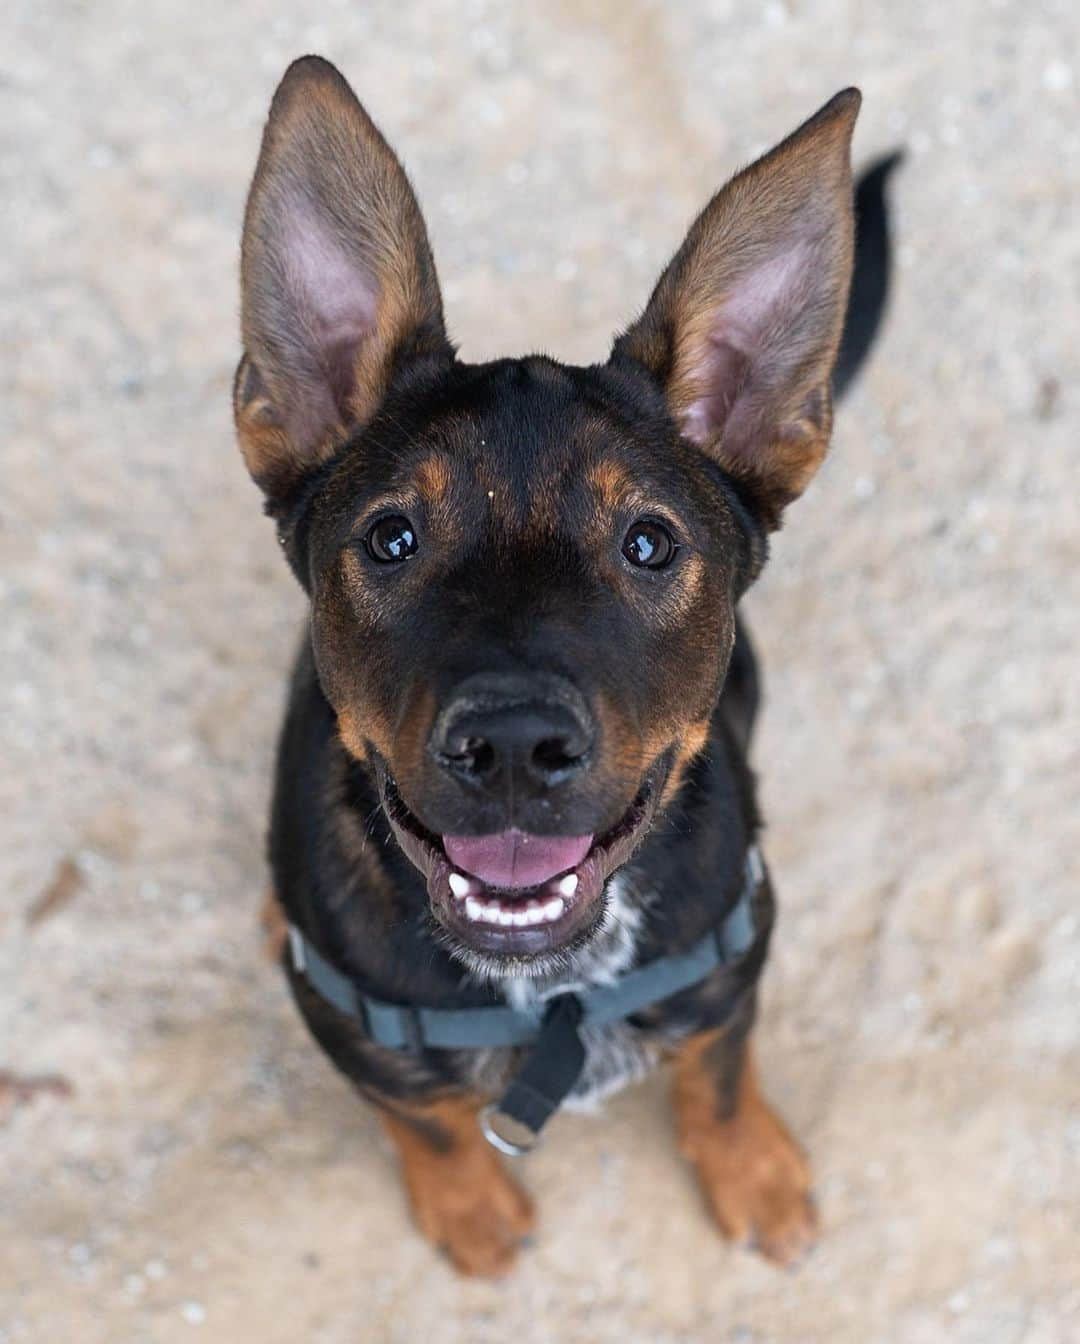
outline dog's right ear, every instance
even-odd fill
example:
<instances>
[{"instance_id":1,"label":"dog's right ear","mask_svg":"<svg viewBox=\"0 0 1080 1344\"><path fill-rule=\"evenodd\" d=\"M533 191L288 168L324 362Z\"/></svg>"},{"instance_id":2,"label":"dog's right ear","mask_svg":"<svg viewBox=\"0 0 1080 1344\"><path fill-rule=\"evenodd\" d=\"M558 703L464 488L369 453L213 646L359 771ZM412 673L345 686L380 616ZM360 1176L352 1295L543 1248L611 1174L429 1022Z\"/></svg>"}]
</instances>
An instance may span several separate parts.
<instances>
[{"instance_id":1,"label":"dog's right ear","mask_svg":"<svg viewBox=\"0 0 1080 1344\"><path fill-rule=\"evenodd\" d=\"M250 472L273 504L283 501L305 473L332 455L345 434L373 418L396 368L406 359L452 354L444 329L440 292L423 219L403 168L338 71L323 59L307 56L290 65L273 99L245 215L241 263L243 355L234 386L234 412L241 449Z\"/></svg>"}]
</instances>

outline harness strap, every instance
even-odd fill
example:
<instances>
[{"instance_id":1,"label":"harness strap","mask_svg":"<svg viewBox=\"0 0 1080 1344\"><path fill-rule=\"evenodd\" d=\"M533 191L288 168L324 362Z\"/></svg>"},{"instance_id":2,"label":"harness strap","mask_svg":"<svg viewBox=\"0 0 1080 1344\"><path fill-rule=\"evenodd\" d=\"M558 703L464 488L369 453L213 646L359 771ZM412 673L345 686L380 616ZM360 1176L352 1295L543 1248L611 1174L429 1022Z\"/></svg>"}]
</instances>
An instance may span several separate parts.
<instances>
[{"instance_id":1,"label":"harness strap","mask_svg":"<svg viewBox=\"0 0 1080 1344\"><path fill-rule=\"evenodd\" d=\"M561 994L549 1002L541 1033L520 1068L507 1085L499 1101L485 1106L478 1115L481 1129L490 1144L511 1156L523 1155L534 1146L543 1127L574 1086L586 1063L587 1050L579 1031L583 1015L581 1003L575 994Z\"/></svg>"},{"instance_id":2,"label":"harness strap","mask_svg":"<svg viewBox=\"0 0 1080 1344\"><path fill-rule=\"evenodd\" d=\"M530 1045L534 1047L497 1105L486 1107L480 1120L488 1140L504 1151L516 1154L530 1149L544 1123L572 1089L584 1066L586 1054L579 1032L581 1027L600 1026L623 1020L706 979L713 971L738 961L752 949L757 937L753 913L754 897L766 874L758 846L748 849L740 895L720 924L686 952L662 957L624 973L613 983L556 995L532 1012L503 1004L457 1009L432 1008L394 1003L367 994L322 956L297 926L289 924L289 948L293 969L326 1001L341 1012L360 1021L371 1039L385 1048L415 1052L427 1049L495 1048Z\"/></svg>"}]
</instances>

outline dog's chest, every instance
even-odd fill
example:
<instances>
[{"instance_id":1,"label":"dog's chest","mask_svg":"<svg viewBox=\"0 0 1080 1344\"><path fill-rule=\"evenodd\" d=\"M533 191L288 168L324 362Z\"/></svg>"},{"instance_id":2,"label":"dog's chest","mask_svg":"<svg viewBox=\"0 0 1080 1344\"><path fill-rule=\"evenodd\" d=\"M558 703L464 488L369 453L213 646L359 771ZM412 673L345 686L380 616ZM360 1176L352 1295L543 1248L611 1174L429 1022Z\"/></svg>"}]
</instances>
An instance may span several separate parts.
<instances>
[{"instance_id":1,"label":"dog's chest","mask_svg":"<svg viewBox=\"0 0 1080 1344\"><path fill-rule=\"evenodd\" d=\"M586 1029L581 1032L586 1048L586 1062L580 1077L563 1104L567 1110L591 1113L607 1098L627 1085L644 1077L658 1062L659 1050L656 1040L644 1037L641 1032L623 1023L598 1028Z\"/></svg>"},{"instance_id":2,"label":"dog's chest","mask_svg":"<svg viewBox=\"0 0 1080 1344\"><path fill-rule=\"evenodd\" d=\"M505 981L501 987L507 1002L521 1011L536 1012L550 999L564 993L577 992L596 985L611 984L634 963L642 911L628 902L618 878L609 893L605 924L594 943L565 975L537 981L521 977ZM606 1098L627 1085L644 1077L657 1064L660 1050L655 1036L647 1035L622 1021L579 1030L587 1054L581 1075L562 1105L564 1109L582 1112L593 1111ZM477 1078L489 1078L495 1061L485 1051L485 1057L477 1060Z\"/></svg>"}]
</instances>

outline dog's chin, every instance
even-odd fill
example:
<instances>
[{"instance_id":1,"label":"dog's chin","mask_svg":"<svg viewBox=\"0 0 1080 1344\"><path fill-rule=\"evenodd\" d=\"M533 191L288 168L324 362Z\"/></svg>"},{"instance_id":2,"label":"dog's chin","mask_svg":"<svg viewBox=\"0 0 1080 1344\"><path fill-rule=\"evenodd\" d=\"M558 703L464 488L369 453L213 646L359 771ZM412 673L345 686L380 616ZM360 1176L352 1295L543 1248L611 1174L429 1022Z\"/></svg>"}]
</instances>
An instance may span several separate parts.
<instances>
[{"instance_id":1,"label":"dog's chin","mask_svg":"<svg viewBox=\"0 0 1080 1344\"><path fill-rule=\"evenodd\" d=\"M566 966L610 924L609 881L640 845L652 823L667 771L658 766L647 775L631 805L614 826L592 840L585 855L574 865L531 886L494 886L452 864L442 838L426 828L404 801L389 773L380 771L381 803L400 847L426 879L431 912L442 941L454 957L474 973L485 978L544 978Z\"/></svg>"}]
</instances>

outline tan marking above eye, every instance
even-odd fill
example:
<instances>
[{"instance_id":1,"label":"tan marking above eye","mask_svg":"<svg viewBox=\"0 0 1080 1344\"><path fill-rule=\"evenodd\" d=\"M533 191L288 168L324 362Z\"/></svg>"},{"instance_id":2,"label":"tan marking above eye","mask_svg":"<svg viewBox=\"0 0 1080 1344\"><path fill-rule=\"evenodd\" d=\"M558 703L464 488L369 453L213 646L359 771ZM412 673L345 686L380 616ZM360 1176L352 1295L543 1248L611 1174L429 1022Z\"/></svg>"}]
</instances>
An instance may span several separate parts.
<instances>
[{"instance_id":1,"label":"tan marking above eye","mask_svg":"<svg viewBox=\"0 0 1080 1344\"><path fill-rule=\"evenodd\" d=\"M434 453L422 460L415 469L414 476L417 490L426 503L434 505L439 503L450 489L452 477L450 463L442 454Z\"/></svg>"},{"instance_id":2,"label":"tan marking above eye","mask_svg":"<svg viewBox=\"0 0 1080 1344\"><path fill-rule=\"evenodd\" d=\"M620 508L625 497L633 488L631 479L621 464L608 460L598 462L591 467L587 474L587 480L599 496L602 502L613 511Z\"/></svg>"},{"instance_id":3,"label":"tan marking above eye","mask_svg":"<svg viewBox=\"0 0 1080 1344\"><path fill-rule=\"evenodd\" d=\"M645 493L622 464L611 460L603 460L590 467L585 477L603 506L612 514L626 515L628 523L643 517L651 517L664 524L675 536L681 545L690 534L679 515L668 503L660 501Z\"/></svg>"}]
</instances>

